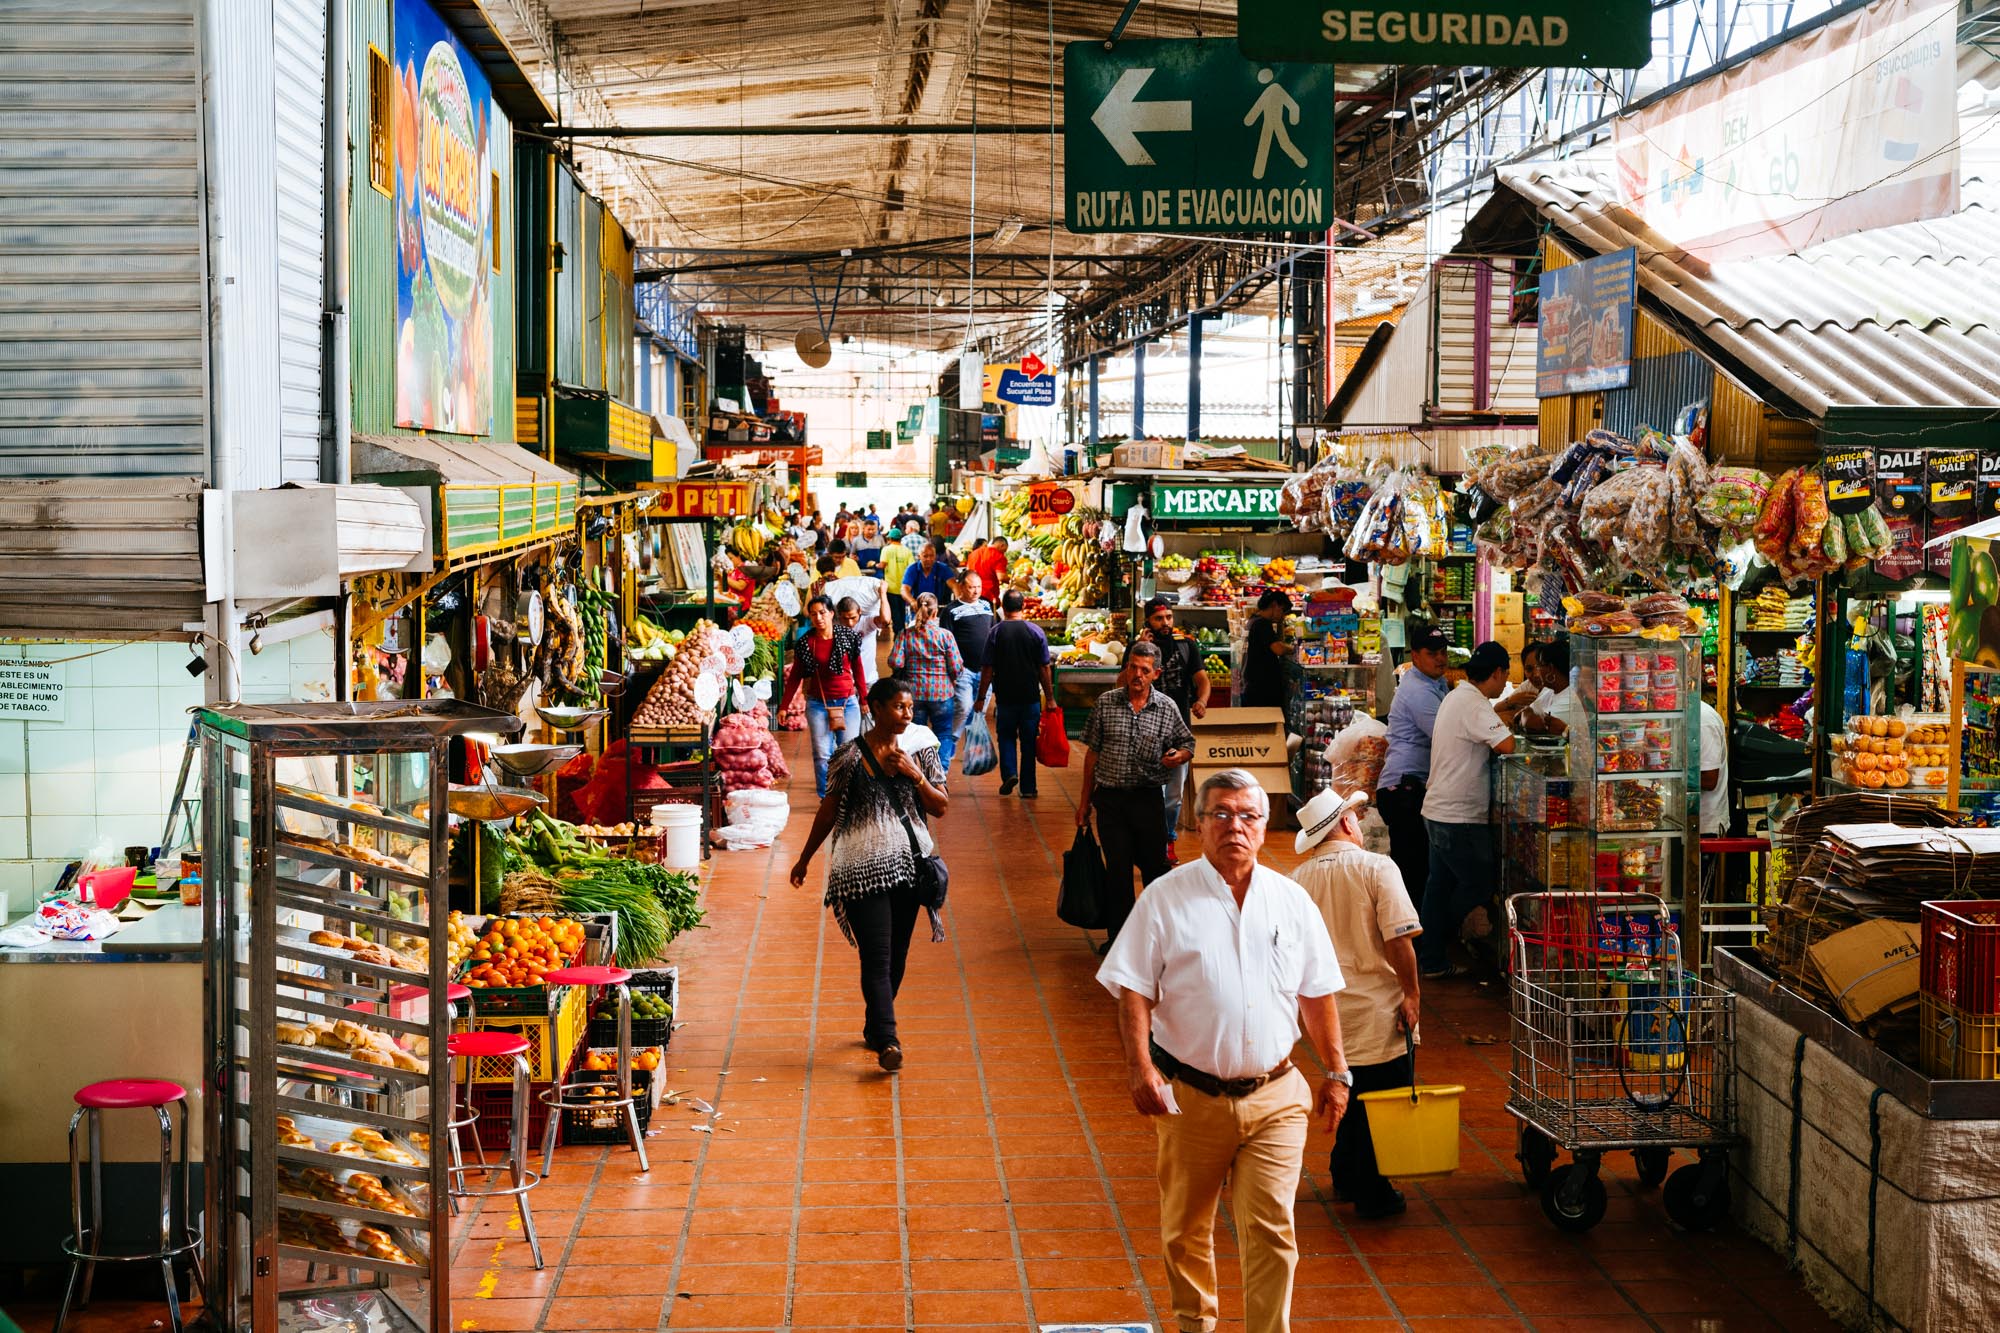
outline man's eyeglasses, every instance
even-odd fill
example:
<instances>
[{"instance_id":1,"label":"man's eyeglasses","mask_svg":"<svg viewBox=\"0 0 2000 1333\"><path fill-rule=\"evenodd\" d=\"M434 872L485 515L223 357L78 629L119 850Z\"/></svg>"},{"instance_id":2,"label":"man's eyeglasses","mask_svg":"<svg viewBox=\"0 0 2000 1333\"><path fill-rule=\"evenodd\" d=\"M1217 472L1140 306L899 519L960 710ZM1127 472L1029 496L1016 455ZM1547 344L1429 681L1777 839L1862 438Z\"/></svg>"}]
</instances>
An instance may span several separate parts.
<instances>
[{"instance_id":1,"label":"man's eyeglasses","mask_svg":"<svg viewBox=\"0 0 2000 1333\"><path fill-rule=\"evenodd\" d=\"M1215 820L1227 826L1234 822L1243 822L1246 826L1265 821L1268 815L1262 813L1224 810L1207 810L1202 812L1202 817Z\"/></svg>"}]
</instances>

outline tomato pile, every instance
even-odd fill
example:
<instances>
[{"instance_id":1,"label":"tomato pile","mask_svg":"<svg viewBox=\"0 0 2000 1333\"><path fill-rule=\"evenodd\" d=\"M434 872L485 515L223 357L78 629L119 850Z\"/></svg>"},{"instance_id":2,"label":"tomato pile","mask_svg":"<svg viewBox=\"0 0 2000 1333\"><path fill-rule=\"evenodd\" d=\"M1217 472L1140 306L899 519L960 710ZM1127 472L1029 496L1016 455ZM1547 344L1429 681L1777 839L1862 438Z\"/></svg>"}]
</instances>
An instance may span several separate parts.
<instances>
[{"instance_id":1,"label":"tomato pile","mask_svg":"<svg viewBox=\"0 0 2000 1333\"><path fill-rule=\"evenodd\" d=\"M461 979L471 988L532 986L544 984L544 973L571 965L581 952L585 939L584 924L577 920L544 916L536 918L501 918L492 922L466 955L471 966Z\"/></svg>"}]
</instances>

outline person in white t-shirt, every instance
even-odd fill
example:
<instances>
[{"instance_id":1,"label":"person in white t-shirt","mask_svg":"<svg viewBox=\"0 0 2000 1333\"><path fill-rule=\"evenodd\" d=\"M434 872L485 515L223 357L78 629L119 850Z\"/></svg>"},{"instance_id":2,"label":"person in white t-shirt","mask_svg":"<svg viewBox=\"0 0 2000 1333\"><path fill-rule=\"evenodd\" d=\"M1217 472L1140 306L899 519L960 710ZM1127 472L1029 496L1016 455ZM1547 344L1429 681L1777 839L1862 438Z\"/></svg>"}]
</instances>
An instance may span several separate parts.
<instances>
[{"instance_id":1,"label":"person in white t-shirt","mask_svg":"<svg viewBox=\"0 0 2000 1333\"><path fill-rule=\"evenodd\" d=\"M1726 727L1716 709L1704 700L1700 702L1699 750L1700 790L1698 817L1700 837L1727 836L1731 814L1728 786L1728 744Z\"/></svg>"},{"instance_id":2,"label":"person in white t-shirt","mask_svg":"<svg viewBox=\"0 0 2000 1333\"><path fill-rule=\"evenodd\" d=\"M1245 1333L1285 1333L1297 1261L1295 1209L1310 1118L1333 1130L1344 1113L1353 1079L1343 1052L1335 994L1345 984L1324 922L1301 886L1259 863L1270 805L1255 776L1227 768L1202 783L1197 805L1203 856L1155 879L1136 903L1096 976L1116 998L1131 1101L1155 1126L1162 1243L1173 1310L1179 1329L1214 1329L1219 1318L1213 1223L1225 1181L1229 1184L1241 1260ZM1328 1073L1315 1093L1292 1056L1303 1028Z\"/></svg>"},{"instance_id":3,"label":"person in white t-shirt","mask_svg":"<svg viewBox=\"0 0 2000 1333\"><path fill-rule=\"evenodd\" d=\"M855 622L849 626L860 640L863 667L869 687L879 678L878 635L890 629L884 584L879 578L858 575L828 580L821 591L839 607L850 598L854 604Z\"/></svg>"},{"instance_id":4,"label":"person in white t-shirt","mask_svg":"<svg viewBox=\"0 0 2000 1333\"><path fill-rule=\"evenodd\" d=\"M1501 644L1489 641L1476 646L1466 664L1466 679L1453 689L1439 708L1432 738L1431 766L1423 809L1430 849L1429 881L1425 889L1418 954L1425 978L1454 976L1447 946L1475 911L1483 911L1497 883L1497 857L1491 818L1491 759L1514 751L1513 721L1536 697L1535 691L1519 691L1494 706L1508 685L1509 654Z\"/></svg>"},{"instance_id":5,"label":"person in white t-shirt","mask_svg":"<svg viewBox=\"0 0 2000 1333\"><path fill-rule=\"evenodd\" d=\"M1528 678L1543 687L1531 708L1523 717L1524 730L1589 739L1587 721L1571 679L1570 645L1565 638L1528 645L1534 652Z\"/></svg>"},{"instance_id":6,"label":"person in white t-shirt","mask_svg":"<svg viewBox=\"0 0 2000 1333\"><path fill-rule=\"evenodd\" d=\"M1363 849L1360 814L1369 799L1361 791L1345 797L1330 789L1315 796L1300 812L1295 850L1303 855L1324 842L1320 853L1293 870L1293 877L1315 902L1328 928L1346 985L1335 998L1341 1019L1343 1047L1354 1075L1354 1094L1409 1086L1414 1082L1409 1043L1416 1039L1420 1008L1420 986L1414 942L1421 933L1420 920L1394 859ZM1407 1210L1403 1196L1377 1169L1366 1107L1357 1101L1340 1121L1329 1164L1337 1200L1353 1203L1362 1220L1394 1216Z\"/></svg>"}]
</instances>

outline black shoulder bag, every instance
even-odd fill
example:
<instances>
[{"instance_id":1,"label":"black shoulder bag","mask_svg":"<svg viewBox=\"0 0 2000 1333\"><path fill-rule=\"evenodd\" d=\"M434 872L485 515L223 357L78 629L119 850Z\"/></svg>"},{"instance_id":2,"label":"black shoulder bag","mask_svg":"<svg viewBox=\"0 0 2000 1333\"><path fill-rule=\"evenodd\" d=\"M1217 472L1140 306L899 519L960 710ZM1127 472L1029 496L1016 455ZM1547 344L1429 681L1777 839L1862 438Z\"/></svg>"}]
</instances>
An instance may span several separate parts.
<instances>
[{"instance_id":1,"label":"black shoulder bag","mask_svg":"<svg viewBox=\"0 0 2000 1333\"><path fill-rule=\"evenodd\" d=\"M922 854L912 823L903 810L895 788L875 757L871 747L864 736L857 738L864 758L875 775L882 782L908 836L915 866L915 888L918 899L929 915L933 942L943 942L946 938L940 915L947 897L949 881L948 867L940 856Z\"/></svg>"}]
</instances>

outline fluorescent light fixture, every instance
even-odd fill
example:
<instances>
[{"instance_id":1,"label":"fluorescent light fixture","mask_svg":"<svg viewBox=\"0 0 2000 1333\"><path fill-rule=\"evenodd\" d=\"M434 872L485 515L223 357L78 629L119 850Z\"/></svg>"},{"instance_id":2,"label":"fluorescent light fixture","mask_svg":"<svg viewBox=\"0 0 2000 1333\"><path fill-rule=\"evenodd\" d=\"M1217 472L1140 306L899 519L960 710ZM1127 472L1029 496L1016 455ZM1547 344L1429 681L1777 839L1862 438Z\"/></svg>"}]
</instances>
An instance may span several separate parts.
<instances>
[{"instance_id":1,"label":"fluorescent light fixture","mask_svg":"<svg viewBox=\"0 0 2000 1333\"><path fill-rule=\"evenodd\" d=\"M1023 229L1023 222L1018 216L1008 216L996 227L991 240L996 245L1004 246L1010 244L1019 237Z\"/></svg>"},{"instance_id":2,"label":"fluorescent light fixture","mask_svg":"<svg viewBox=\"0 0 2000 1333\"><path fill-rule=\"evenodd\" d=\"M1900 594L1895 600L1904 600L1921 603L1949 603L1952 595L1948 589L1934 589L1924 588L1909 590Z\"/></svg>"}]
</instances>

